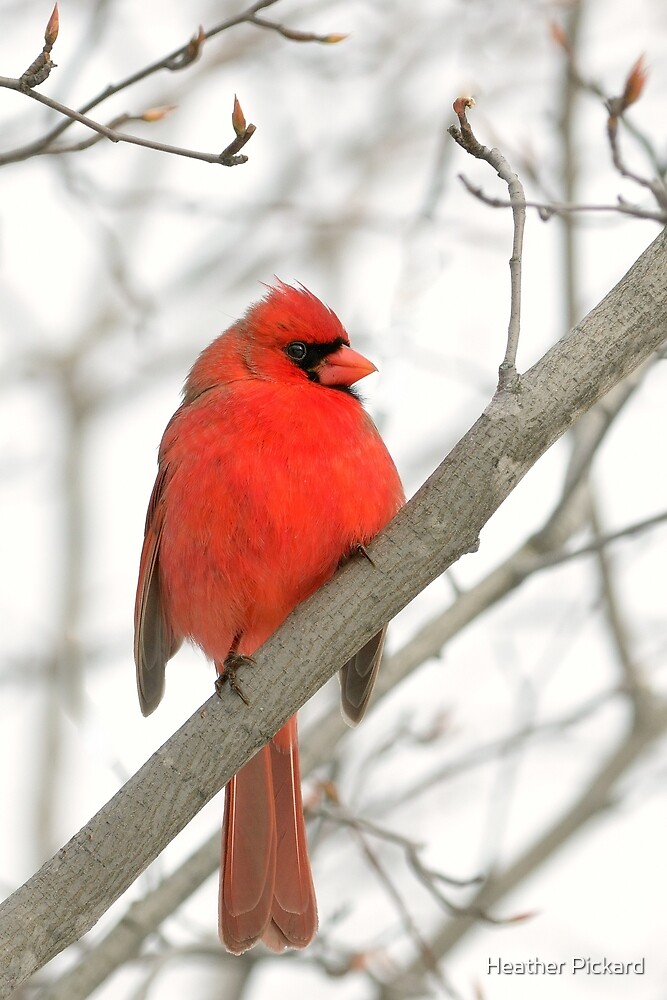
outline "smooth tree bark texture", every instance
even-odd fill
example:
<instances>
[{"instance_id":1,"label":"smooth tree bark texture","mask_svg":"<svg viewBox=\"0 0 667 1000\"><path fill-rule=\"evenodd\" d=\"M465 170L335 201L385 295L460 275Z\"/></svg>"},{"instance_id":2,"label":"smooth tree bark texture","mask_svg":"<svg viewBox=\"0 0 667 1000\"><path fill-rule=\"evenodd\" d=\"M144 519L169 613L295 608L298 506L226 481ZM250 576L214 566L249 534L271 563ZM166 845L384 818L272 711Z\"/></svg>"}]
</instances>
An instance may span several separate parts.
<instances>
[{"instance_id":1,"label":"smooth tree bark texture","mask_svg":"<svg viewBox=\"0 0 667 1000\"><path fill-rule=\"evenodd\" d=\"M7 997L50 959L82 936L217 791L362 644L460 556L477 548L480 530L533 464L576 420L667 340L667 237L661 233L619 283L590 314L511 387L496 394L486 410L409 503L370 548L373 563L363 558L351 560L329 584L298 608L257 654L255 669L244 671L243 682L250 707L226 690L221 700L214 694L53 858L0 906L0 997Z\"/></svg>"}]
</instances>

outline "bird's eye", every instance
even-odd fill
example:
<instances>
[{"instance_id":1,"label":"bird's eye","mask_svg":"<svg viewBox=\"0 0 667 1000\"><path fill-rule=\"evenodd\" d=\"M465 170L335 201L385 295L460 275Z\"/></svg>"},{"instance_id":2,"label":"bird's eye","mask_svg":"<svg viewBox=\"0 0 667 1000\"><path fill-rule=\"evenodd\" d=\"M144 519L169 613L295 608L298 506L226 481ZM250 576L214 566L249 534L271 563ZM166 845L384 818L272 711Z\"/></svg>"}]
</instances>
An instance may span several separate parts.
<instances>
[{"instance_id":1,"label":"bird's eye","mask_svg":"<svg viewBox=\"0 0 667 1000\"><path fill-rule=\"evenodd\" d=\"M303 361L307 353L306 345L302 342L293 342L288 344L285 350L289 358L298 362Z\"/></svg>"}]
</instances>

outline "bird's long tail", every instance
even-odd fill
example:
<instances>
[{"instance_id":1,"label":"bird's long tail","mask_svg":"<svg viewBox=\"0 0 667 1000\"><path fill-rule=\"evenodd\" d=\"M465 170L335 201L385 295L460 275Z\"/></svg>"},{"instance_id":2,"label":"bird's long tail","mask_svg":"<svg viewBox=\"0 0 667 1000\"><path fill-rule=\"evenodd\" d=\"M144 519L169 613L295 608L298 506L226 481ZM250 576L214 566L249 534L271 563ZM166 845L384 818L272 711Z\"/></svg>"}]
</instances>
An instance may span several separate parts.
<instances>
[{"instance_id":1,"label":"bird's long tail","mask_svg":"<svg viewBox=\"0 0 667 1000\"><path fill-rule=\"evenodd\" d=\"M225 947L234 954L242 954L260 939L272 950L278 952L289 946L299 948L308 945L318 929L317 909L307 847L302 801L296 716L294 716L258 754L229 782L226 792L219 902L219 933Z\"/></svg>"}]
</instances>

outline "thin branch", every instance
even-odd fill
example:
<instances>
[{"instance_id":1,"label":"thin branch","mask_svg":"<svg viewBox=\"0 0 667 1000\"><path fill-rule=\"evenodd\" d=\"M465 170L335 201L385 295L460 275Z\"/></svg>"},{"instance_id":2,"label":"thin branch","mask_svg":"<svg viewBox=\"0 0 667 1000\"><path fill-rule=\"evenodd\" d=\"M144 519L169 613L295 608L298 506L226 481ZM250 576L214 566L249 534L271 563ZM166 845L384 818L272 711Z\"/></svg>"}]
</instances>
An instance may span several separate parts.
<instances>
[{"instance_id":1,"label":"thin branch","mask_svg":"<svg viewBox=\"0 0 667 1000\"><path fill-rule=\"evenodd\" d=\"M577 64L575 47L576 33L571 40L558 25L552 25L552 35L566 56L569 79L578 87L601 100L608 113L607 126L607 136L614 166L621 175L650 190L664 214L667 210L667 187L665 183L665 164L661 161L651 140L633 123L629 121L625 113L641 96L646 82L647 74L642 56L635 62L626 79L623 92L618 96L610 96L599 83L584 75ZM628 169L620 151L618 134L620 122L643 150L656 174L656 178L647 178ZM574 7L576 15L579 2Z\"/></svg>"},{"instance_id":2,"label":"thin branch","mask_svg":"<svg viewBox=\"0 0 667 1000\"><path fill-rule=\"evenodd\" d=\"M332 800L334 808L328 807L322 807L309 811L309 816L318 817L334 822L338 825L350 827L367 833L381 840L399 847L410 857L418 857L420 851L424 849L424 845L386 828L364 817L355 816L349 810L342 806L337 796ZM461 879L453 877L441 872L429 871L431 875L439 881L458 888L468 887L482 881L482 876L477 876L467 879Z\"/></svg>"},{"instance_id":3,"label":"thin branch","mask_svg":"<svg viewBox=\"0 0 667 1000\"><path fill-rule=\"evenodd\" d=\"M415 922L406 903L390 875L369 843L362 824L356 822L349 814L344 820L341 816L341 822L345 822L352 832L371 870L375 872L380 883L384 888L395 907L400 917L407 936L414 946L424 966L450 996L455 996L445 983L443 978L438 969L437 963Z\"/></svg>"},{"instance_id":4,"label":"thin branch","mask_svg":"<svg viewBox=\"0 0 667 1000\"><path fill-rule=\"evenodd\" d=\"M628 168L621 153L618 137L618 125L628 108L640 98L646 84L647 74L643 56L640 56L631 69L626 79L624 89L621 95L607 99L605 103L608 112L607 131L614 167L624 177L649 190L663 211L667 212L667 188L662 178L653 178L645 177Z\"/></svg>"},{"instance_id":5,"label":"thin branch","mask_svg":"<svg viewBox=\"0 0 667 1000\"><path fill-rule=\"evenodd\" d=\"M557 552L546 554L539 560L536 569L550 568L586 556L600 552L618 541L630 538L651 529L665 524L667 520L667 511L645 519L613 532L598 535L594 540L589 543L571 551Z\"/></svg>"},{"instance_id":6,"label":"thin branch","mask_svg":"<svg viewBox=\"0 0 667 1000\"><path fill-rule=\"evenodd\" d=\"M178 71L192 64L199 57L204 42L231 28L245 23L275 31L287 37L291 37L287 28L280 24L255 18L258 12L274 5L279 0L258 0L243 11L205 31L200 27L198 31L188 42L152 63L129 75L117 83L109 85L77 110L69 108L51 99L43 100L24 82L0 76L0 87L16 90L37 100L64 115L67 120L59 124L37 139L23 146L0 155L0 165L21 161L33 156L49 154L53 143L76 121L85 125L114 142L128 142L165 152L230 166L237 163L226 162L223 158L230 159L240 148L235 141L220 154L207 154L151 142L117 132L88 117L88 112L113 96L162 70ZM293 32L292 36L302 36L297 39L335 43L346 36L334 34L306 38L306 33ZM239 158L237 162L244 162L246 158Z\"/></svg>"},{"instance_id":7,"label":"thin branch","mask_svg":"<svg viewBox=\"0 0 667 1000\"><path fill-rule=\"evenodd\" d=\"M586 826L609 808L615 788L620 780L638 760L667 730L667 704L656 699L645 699L641 697L635 701L632 725L601 765L583 790L559 818L505 869L496 873L476 895L469 905L486 909L496 904L523 882L549 858ZM468 933L476 922L474 916L466 916L444 923L432 940L431 948L441 958L450 952ZM408 965L391 986L398 987L402 981L409 982L421 971L417 961ZM391 993L387 991L383 996L390 997Z\"/></svg>"},{"instance_id":8,"label":"thin branch","mask_svg":"<svg viewBox=\"0 0 667 1000\"><path fill-rule=\"evenodd\" d=\"M621 152L618 138L617 121L614 116L610 115L607 126L607 131L614 167L625 178L631 180L639 186L644 187L652 193L656 201L662 210L662 217L667 216L667 190L663 181L655 178L645 177L630 169L626 164Z\"/></svg>"},{"instance_id":9,"label":"thin branch","mask_svg":"<svg viewBox=\"0 0 667 1000\"><path fill-rule=\"evenodd\" d=\"M580 175L580 160L578 140L575 128L580 94L580 87L571 69L571 65L582 43L587 6L584 0L574 0L565 11L568 41L567 48L568 59L562 81L558 119L558 134L561 153L559 162L562 200L567 203L577 203ZM580 297L581 267L577 234L571 212L561 215L562 255L561 263L563 290L561 307L566 328L571 328L580 317ZM539 212L541 219L546 220L549 216ZM573 447L578 447L575 439Z\"/></svg>"},{"instance_id":10,"label":"thin branch","mask_svg":"<svg viewBox=\"0 0 667 1000\"><path fill-rule=\"evenodd\" d=\"M628 215L636 218L655 221L664 225L667 221L667 211L651 210L638 205L628 203L619 196L617 204L595 204L556 202L525 200L525 207L536 209L541 219L546 222L555 215L562 216L578 213L595 212L605 212ZM460 173L458 176L468 192L488 206L496 208L504 208L513 207L510 200L488 195L479 185L475 185Z\"/></svg>"},{"instance_id":11,"label":"thin branch","mask_svg":"<svg viewBox=\"0 0 667 1000\"><path fill-rule=\"evenodd\" d=\"M642 686L642 679L632 651L627 624L622 610L611 561L606 546L598 544L594 552L600 579L604 610L609 628L609 633L621 670L625 686L628 691L634 692ZM602 536L599 513L594 497L592 497L590 519L596 542L600 543Z\"/></svg>"},{"instance_id":12,"label":"thin branch","mask_svg":"<svg viewBox=\"0 0 667 1000\"><path fill-rule=\"evenodd\" d=\"M457 99L453 106L459 121L459 126L450 126L448 132L463 149L474 157L488 162L507 185L513 214L513 244L512 255L509 262L511 283L510 314L506 352L499 369L499 390L512 388L517 379L516 360L520 331L522 258L523 236L525 221L525 196L520 180L507 161L497 148L490 149L477 141L467 119L466 109L474 107L474 100L470 97Z\"/></svg>"},{"instance_id":13,"label":"thin branch","mask_svg":"<svg viewBox=\"0 0 667 1000\"><path fill-rule=\"evenodd\" d=\"M455 878L436 870L428 868L421 860L420 855L423 846L403 836L385 828L363 817L355 816L336 799L333 808L322 808L312 813L331 822L350 828L358 835L367 834L401 848L410 869L442 908L452 915L459 916L473 916L483 922L496 926L503 926L526 918L526 914L514 915L507 918L495 917L480 908L472 910L465 906L459 906L443 893L440 884L442 883L459 888L469 887L484 882L484 877L478 876L464 880Z\"/></svg>"},{"instance_id":14,"label":"thin branch","mask_svg":"<svg viewBox=\"0 0 667 1000\"><path fill-rule=\"evenodd\" d=\"M38 757L34 803L34 837L40 862L52 852L57 843L55 839L56 819L64 790L62 770L67 716L77 718L81 713L84 661L79 641L84 585L84 524L85 494L83 460L86 410L80 399L70 368L62 366L60 388L63 409L62 436L62 478L61 485L63 500L58 534L62 541L62 564L59 571L59 600L57 633L60 638L46 664L43 675L46 686L45 696L38 710L42 717L36 723L35 749Z\"/></svg>"},{"instance_id":15,"label":"thin branch","mask_svg":"<svg viewBox=\"0 0 667 1000\"><path fill-rule=\"evenodd\" d=\"M117 131L120 126L133 121L156 121L170 112L175 110L175 106L165 106L164 108L152 109L141 114L134 114L125 113L118 116L105 124L107 129ZM48 155L55 155L85 150L90 148L106 137L103 133L99 132L77 142L65 143L51 147L48 151Z\"/></svg>"},{"instance_id":16,"label":"thin branch","mask_svg":"<svg viewBox=\"0 0 667 1000\"><path fill-rule=\"evenodd\" d=\"M325 44L335 44L344 40L348 35L341 33L336 33L320 34L311 32L307 32L289 28L278 22L273 21L253 15L247 19L248 22L260 27L274 31L289 40L300 42L313 42Z\"/></svg>"},{"instance_id":17,"label":"thin branch","mask_svg":"<svg viewBox=\"0 0 667 1000\"><path fill-rule=\"evenodd\" d=\"M79 113L85 114L106 100L163 69L176 70L194 61L192 57L193 39L190 39L187 43L123 79L118 84L111 84L79 108ZM226 20L205 32L199 31L194 37L201 43L237 25L250 21L255 13L278 2L278 0L259 0L235 17ZM72 124L72 119L57 126L41 138L15 151L17 160L24 159L41 151L58 137ZM0 165L5 161L0 158Z\"/></svg>"},{"instance_id":18,"label":"thin branch","mask_svg":"<svg viewBox=\"0 0 667 1000\"><path fill-rule=\"evenodd\" d=\"M454 759L440 763L425 773L407 789L400 789L400 798L396 795L379 798L367 806L373 813L383 813L405 805L422 795L430 793L438 785L450 779L482 766L531 741L559 736L586 721L612 701L627 693L624 688L617 687L603 692L582 703L566 715L537 724L529 723L505 735L477 746Z\"/></svg>"},{"instance_id":19,"label":"thin branch","mask_svg":"<svg viewBox=\"0 0 667 1000\"><path fill-rule=\"evenodd\" d=\"M200 160L229 167L247 162L247 156L235 154L248 142L255 130L255 126L251 124L247 126L242 136L238 135L221 153L206 153L162 143L115 130L45 95L31 89L26 90L18 79L0 77L0 87L21 93L58 112L73 121L79 122L93 131L115 143L129 143L158 151ZM17 158L11 153L0 157L0 165L10 162L16 162Z\"/></svg>"}]
</instances>

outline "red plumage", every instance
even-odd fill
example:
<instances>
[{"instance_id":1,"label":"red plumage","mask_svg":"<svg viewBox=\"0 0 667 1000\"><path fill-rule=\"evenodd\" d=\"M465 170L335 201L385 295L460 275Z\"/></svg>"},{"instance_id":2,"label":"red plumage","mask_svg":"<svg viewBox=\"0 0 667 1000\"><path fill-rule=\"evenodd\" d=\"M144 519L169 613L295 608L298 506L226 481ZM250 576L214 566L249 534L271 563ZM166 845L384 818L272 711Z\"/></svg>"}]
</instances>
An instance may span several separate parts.
<instances>
[{"instance_id":1,"label":"red plumage","mask_svg":"<svg viewBox=\"0 0 667 1000\"><path fill-rule=\"evenodd\" d=\"M250 655L274 632L295 606L331 577L341 561L379 533L404 501L396 469L374 425L349 386L375 368L351 348L339 319L308 291L280 284L202 352L186 380L183 402L167 426L160 448L158 474L148 510L135 613L135 655L140 705L148 715L163 697L165 664L186 637L199 645L223 675L229 652ZM307 945L317 930L317 915L302 812L296 722L295 717L227 785L220 887L220 935L228 950L240 954L261 938L273 950ZM378 668L384 630L343 667L341 674L343 712L354 725L363 715Z\"/></svg>"}]
</instances>

